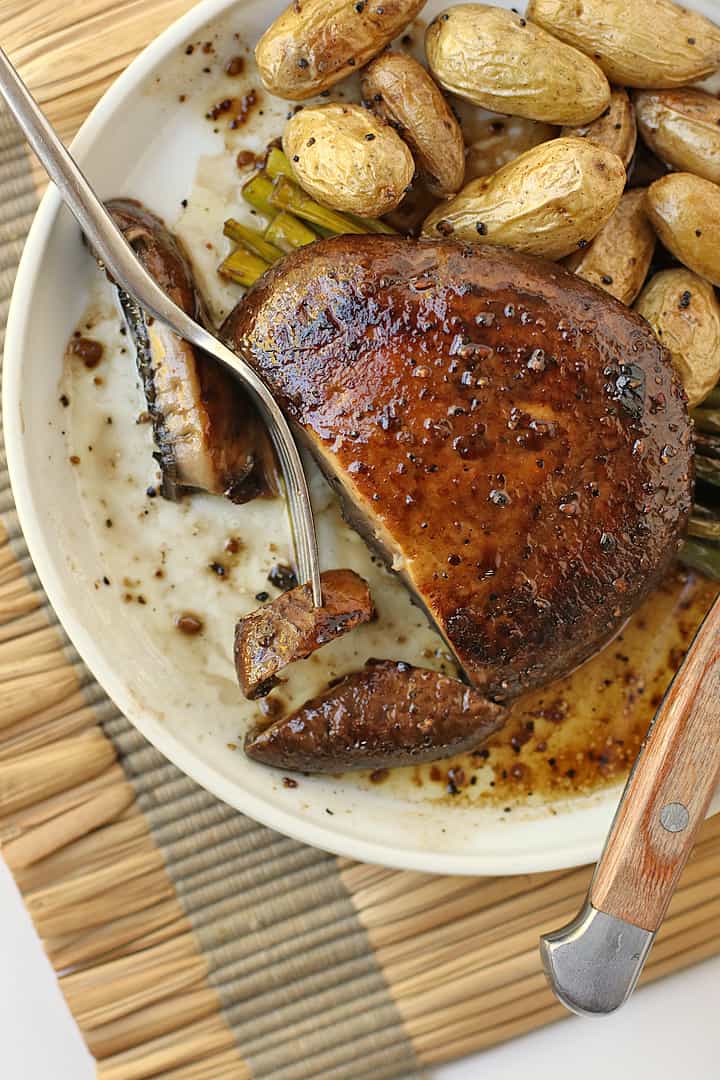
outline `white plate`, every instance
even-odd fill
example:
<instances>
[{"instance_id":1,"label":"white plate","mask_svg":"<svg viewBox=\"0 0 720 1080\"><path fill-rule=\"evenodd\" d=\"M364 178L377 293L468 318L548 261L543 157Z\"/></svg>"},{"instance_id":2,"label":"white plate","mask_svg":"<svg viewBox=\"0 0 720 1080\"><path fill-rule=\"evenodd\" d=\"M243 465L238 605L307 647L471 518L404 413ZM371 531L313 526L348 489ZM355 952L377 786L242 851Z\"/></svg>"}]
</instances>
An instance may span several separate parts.
<instances>
[{"instance_id":1,"label":"white plate","mask_svg":"<svg viewBox=\"0 0 720 1080\"><path fill-rule=\"evenodd\" d=\"M503 814L500 808L481 808L405 796L392 786L372 788L349 779L303 778L297 790L284 787L279 776L226 749L232 732L232 706L206 694L203 679L191 679L139 608L123 603L119 588L98 590L98 521L89 519L76 474L68 463L58 399L64 345L85 307L96 272L79 241L78 230L53 190L48 191L36 216L20 264L8 323L3 400L7 449L17 508L34 563L54 608L83 659L120 709L169 759L220 798L267 825L310 844L365 861L432 872L474 874L524 873L576 865L597 858L617 800L617 788L560 804ZM178 103L189 69L177 66L186 42L206 39L219 26L252 45L282 5L277 2L206 0L167 30L135 60L96 106L73 144L74 153L101 195L134 194L173 222L181 199L191 188L199 155L218 151L222 143L198 110ZM192 97L203 74L197 62L193 68ZM711 12L711 2L690 5ZM425 16L442 6L429 3ZM181 545L182 533L168 540Z\"/></svg>"}]
</instances>

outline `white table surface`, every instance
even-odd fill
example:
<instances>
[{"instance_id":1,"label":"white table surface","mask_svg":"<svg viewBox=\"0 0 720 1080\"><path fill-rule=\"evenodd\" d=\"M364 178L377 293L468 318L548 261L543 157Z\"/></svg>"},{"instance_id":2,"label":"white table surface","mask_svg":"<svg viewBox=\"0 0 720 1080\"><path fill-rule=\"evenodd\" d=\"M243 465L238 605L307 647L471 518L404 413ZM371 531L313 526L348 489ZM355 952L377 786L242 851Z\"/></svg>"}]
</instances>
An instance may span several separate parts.
<instances>
[{"instance_id":1,"label":"white table surface","mask_svg":"<svg viewBox=\"0 0 720 1080\"><path fill-rule=\"evenodd\" d=\"M432 1080L602 1080L717 1080L720 1076L720 957L640 991L620 1014L601 1020L569 1020L476 1056L435 1070ZM0 859L0 1077L4 1080L93 1080L93 1065L59 990L52 971L7 869Z\"/></svg>"}]
</instances>

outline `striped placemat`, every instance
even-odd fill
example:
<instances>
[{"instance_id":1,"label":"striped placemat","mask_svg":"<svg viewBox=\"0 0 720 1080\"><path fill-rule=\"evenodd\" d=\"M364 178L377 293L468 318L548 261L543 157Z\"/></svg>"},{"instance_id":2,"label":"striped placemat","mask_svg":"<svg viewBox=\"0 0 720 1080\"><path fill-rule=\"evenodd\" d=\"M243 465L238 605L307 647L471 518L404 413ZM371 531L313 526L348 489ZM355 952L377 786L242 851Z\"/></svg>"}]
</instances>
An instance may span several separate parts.
<instances>
[{"instance_id":1,"label":"striped placemat","mask_svg":"<svg viewBox=\"0 0 720 1080\"><path fill-rule=\"evenodd\" d=\"M351 863L291 841L243 817L205 792L165 760L120 715L86 670L59 626L33 571L13 507L3 452L0 462L0 843L103 1080L252 1078L347 1080L420 1077L428 1066L508 1039L565 1015L545 986L537 951L538 935L561 924L577 909L588 884L590 868L505 879L442 878ZM101 92L145 43L191 5L185 0L74 0L61 6L47 0L0 0L4 43L64 136L70 136ZM644 976L652 979L720 952L720 817L706 824ZM0 113L0 322L4 324L15 269L43 181L7 116Z\"/></svg>"}]
</instances>

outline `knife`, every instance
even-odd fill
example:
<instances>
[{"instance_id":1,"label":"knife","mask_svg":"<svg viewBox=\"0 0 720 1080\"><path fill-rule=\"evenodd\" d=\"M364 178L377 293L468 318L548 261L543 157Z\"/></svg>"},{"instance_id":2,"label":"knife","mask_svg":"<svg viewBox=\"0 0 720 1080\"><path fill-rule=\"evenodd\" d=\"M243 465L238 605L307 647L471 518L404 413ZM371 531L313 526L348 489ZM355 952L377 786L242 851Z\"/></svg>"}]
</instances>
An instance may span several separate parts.
<instances>
[{"instance_id":1,"label":"knife","mask_svg":"<svg viewBox=\"0 0 720 1080\"><path fill-rule=\"evenodd\" d=\"M621 1006L633 991L695 841L696 835L720 780L720 595L701 625L652 722L628 780L581 912L567 926L541 937L540 949L544 970L557 997L568 1009L582 1015L606 1015Z\"/></svg>"}]
</instances>

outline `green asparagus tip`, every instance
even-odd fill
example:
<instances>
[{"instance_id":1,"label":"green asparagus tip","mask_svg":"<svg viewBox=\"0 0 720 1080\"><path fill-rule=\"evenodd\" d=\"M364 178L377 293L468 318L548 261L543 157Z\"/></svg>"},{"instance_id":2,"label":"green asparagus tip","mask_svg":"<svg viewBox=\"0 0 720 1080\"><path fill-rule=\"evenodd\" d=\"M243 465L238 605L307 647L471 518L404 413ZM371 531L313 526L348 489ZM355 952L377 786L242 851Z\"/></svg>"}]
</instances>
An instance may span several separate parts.
<instances>
[{"instance_id":1,"label":"green asparagus tip","mask_svg":"<svg viewBox=\"0 0 720 1080\"><path fill-rule=\"evenodd\" d=\"M352 214L348 214L349 218L358 225L363 226L366 232L388 235L399 235L398 231L387 223L380 219L374 218L365 218Z\"/></svg>"},{"instance_id":2,"label":"green asparagus tip","mask_svg":"<svg viewBox=\"0 0 720 1080\"><path fill-rule=\"evenodd\" d=\"M679 554L680 562L714 580L720 581L720 546L694 539L688 539L683 546Z\"/></svg>"},{"instance_id":3,"label":"green asparagus tip","mask_svg":"<svg viewBox=\"0 0 720 1080\"><path fill-rule=\"evenodd\" d=\"M691 410L690 415L699 431L712 434L720 434L720 409L705 408L703 402L703 407Z\"/></svg>"},{"instance_id":4,"label":"green asparagus tip","mask_svg":"<svg viewBox=\"0 0 720 1080\"><path fill-rule=\"evenodd\" d=\"M314 242L318 239L318 235L304 223L290 213L283 211L277 215L265 231L265 237L274 246L282 252L287 252Z\"/></svg>"},{"instance_id":5,"label":"green asparagus tip","mask_svg":"<svg viewBox=\"0 0 720 1080\"><path fill-rule=\"evenodd\" d=\"M321 236L376 233L380 234L397 235L397 231L381 219L365 218L352 214L344 214L323 206L311 198L296 181L290 161L281 149L273 146L268 153L264 170L253 175L243 186L242 193L246 201L255 209L272 219L279 210L285 210L315 226ZM249 239L238 238L238 242L244 242L253 247ZM292 246L302 246L298 243Z\"/></svg>"},{"instance_id":6,"label":"green asparagus tip","mask_svg":"<svg viewBox=\"0 0 720 1080\"><path fill-rule=\"evenodd\" d=\"M223 230L224 234L240 246L244 246L267 262L271 263L282 257L283 251L273 245L262 232L245 225L231 218L225 221Z\"/></svg>"},{"instance_id":7,"label":"green asparagus tip","mask_svg":"<svg viewBox=\"0 0 720 1080\"><path fill-rule=\"evenodd\" d=\"M707 457L697 452L694 459L696 477L705 482L716 486L720 486L720 461L713 458Z\"/></svg>"},{"instance_id":8,"label":"green asparagus tip","mask_svg":"<svg viewBox=\"0 0 720 1080\"><path fill-rule=\"evenodd\" d=\"M275 180L269 202L277 210L286 210L305 221L325 229L336 235L349 234L365 234L369 231L367 227L358 224L348 216L322 206L314 200L295 183L282 174Z\"/></svg>"},{"instance_id":9,"label":"green asparagus tip","mask_svg":"<svg viewBox=\"0 0 720 1080\"><path fill-rule=\"evenodd\" d=\"M691 513L688 530L690 536L700 539L709 540L720 544L720 510L716 508L702 504L696 501Z\"/></svg>"},{"instance_id":10,"label":"green asparagus tip","mask_svg":"<svg viewBox=\"0 0 720 1080\"><path fill-rule=\"evenodd\" d=\"M220 274L247 288L256 282L268 268L268 263L257 255L244 248L239 247L224 260L217 269Z\"/></svg>"},{"instance_id":11,"label":"green asparagus tip","mask_svg":"<svg viewBox=\"0 0 720 1080\"><path fill-rule=\"evenodd\" d=\"M242 196L253 208L269 218L273 218L278 211L270 204L270 197L273 191L273 183L266 173L260 172L254 174L242 187Z\"/></svg>"},{"instance_id":12,"label":"green asparagus tip","mask_svg":"<svg viewBox=\"0 0 720 1080\"><path fill-rule=\"evenodd\" d=\"M289 160L282 150L276 147L272 147L268 153L265 164L265 171L270 178L274 180L281 176L285 176L292 180L296 180L291 164Z\"/></svg>"}]
</instances>

